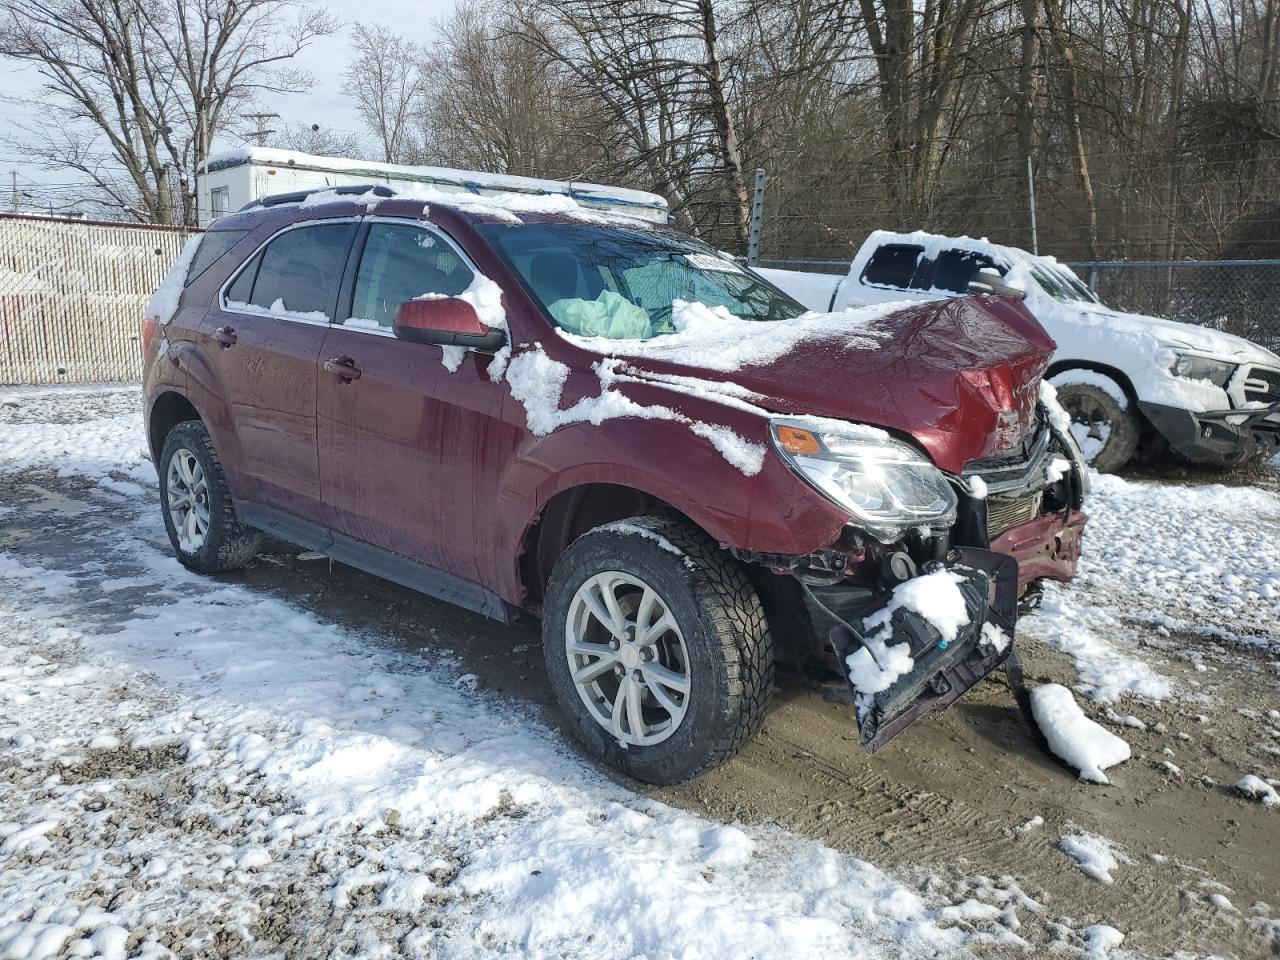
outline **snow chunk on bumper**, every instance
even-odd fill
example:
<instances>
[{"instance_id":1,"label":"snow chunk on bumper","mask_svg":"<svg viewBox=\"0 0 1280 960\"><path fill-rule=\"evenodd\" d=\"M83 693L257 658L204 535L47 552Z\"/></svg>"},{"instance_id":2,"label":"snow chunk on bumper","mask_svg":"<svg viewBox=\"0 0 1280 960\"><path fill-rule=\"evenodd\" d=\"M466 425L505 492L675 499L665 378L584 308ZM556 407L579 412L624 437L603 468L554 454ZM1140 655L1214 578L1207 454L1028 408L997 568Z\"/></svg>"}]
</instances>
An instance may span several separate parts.
<instances>
[{"instance_id":1,"label":"snow chunk on bumper","mask_svg":"<svg viewBox=\"0 0 1280 960\"><path fill-rule=\"evenodd\" d=\"M890 603L866 619L865 626L869 632L862 646L846 658L849 680L859 693L869 695L882 692L914 668L914 660L906 643L887 645L886 640L891 633L890 622L895 611L903 607L917 614L930 623L940 634L944 643L954 642L961 628L970 622L965 602L958 585L965 581L962 576L947 570L939 570L910 580L896 586Z\"/></svg>"}]
</instances>

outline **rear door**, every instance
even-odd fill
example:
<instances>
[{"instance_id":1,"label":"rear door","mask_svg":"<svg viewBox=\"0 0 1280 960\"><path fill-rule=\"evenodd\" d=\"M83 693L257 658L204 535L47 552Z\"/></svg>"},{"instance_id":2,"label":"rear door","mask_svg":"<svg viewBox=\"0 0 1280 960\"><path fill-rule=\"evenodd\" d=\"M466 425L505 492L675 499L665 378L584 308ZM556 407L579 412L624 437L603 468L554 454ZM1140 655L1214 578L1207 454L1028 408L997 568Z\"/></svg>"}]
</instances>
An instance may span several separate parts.
<instances>
[{"instance_id":1,"label":"rear door","mask_svg":"<svg viewBox=\"0 0 1280 960\"><path fill-rule=\"evenodd\" d=\"M239 453L228 467L236 474L233 486L240 498L276 508L314 522L321 512L316 433L317 358L336 307L342 273L359 223L356 219L301 223L277 233L225 286L203 328L211 339L207 351L223 383Z\"/></svg>"},{"instance_id":2,"label":"rear door","mask_svg":"<svg viewBox=\"0 0 1280 960\"><path fill-rule=\"evenodd\" d=\"M349 290L343 293L342 321L327 332L321 354L318 400L319 467L327 523L335 532L470 580L478 579L476 510L484 509L487 441L490 425L501 409L501 391L488 378L489 355L396 339L391 329L395 310L400 303L425 294L452 296L462 293L474 278L474 267L446 235L417 221L372 217L363 229Z\"/></svg>"}]
</instances>

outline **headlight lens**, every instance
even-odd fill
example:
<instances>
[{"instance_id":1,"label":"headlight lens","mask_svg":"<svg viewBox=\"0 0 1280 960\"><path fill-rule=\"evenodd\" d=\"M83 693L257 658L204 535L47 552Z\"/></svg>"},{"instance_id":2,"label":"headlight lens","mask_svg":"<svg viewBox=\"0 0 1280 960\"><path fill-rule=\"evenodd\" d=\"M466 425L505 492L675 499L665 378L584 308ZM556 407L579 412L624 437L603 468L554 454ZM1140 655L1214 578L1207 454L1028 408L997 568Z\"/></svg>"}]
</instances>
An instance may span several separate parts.
<instances>
[{"instance_id":1,"label":"headlight lens","mask_svg":"<svg viewBox=\"0 0 1280 960\"><path fill-rule=\"evenodd\" d=\"M863 523L868 532L883 542L891 542L912 526L949 526L955 521L957 498L946 478L922 453L876 429L837 425L821 429L802 421L772 420L772 435L776 449L808 483Z\"/></svg>"},{"instance_id":2,"label":"headlight lens","mask_svg":"<svg viewBox=\"0 0 1280 960\"><path fill-rule=\"evenodd\" d=\"M1190 354L1177 354L1171 369L1174 376L1183 378L1208 381L1221 388L1226 386L1235 370L1235 364Z\"/></svg>"}]
</instances>

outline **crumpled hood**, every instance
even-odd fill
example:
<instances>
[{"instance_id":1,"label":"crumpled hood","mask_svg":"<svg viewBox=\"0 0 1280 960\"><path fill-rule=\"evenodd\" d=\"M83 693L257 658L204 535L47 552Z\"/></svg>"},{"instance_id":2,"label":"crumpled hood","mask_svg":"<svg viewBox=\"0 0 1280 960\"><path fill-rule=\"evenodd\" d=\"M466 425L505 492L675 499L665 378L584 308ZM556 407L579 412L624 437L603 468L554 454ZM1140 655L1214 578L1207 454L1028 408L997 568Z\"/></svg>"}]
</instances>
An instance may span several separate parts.
<instances>
[{"instance_id":1,"label":"crumpled hood","mask_svg":"<svg viewBox=\"0 0 1280 960\"><path fill-rule=\"evenodd\" d=\"M751 323L739 340L707 338L700 351L698 340L679 335L627 343L564 337L580 346L624 360L628 374L684 385L687 392L733 395L774 413L800 417L817 416L881 427L914 437L942 469L958 473L966 463L1016 446L1034 419L1040 381L1055 345L1036 320L1015 300L966 298L924 303L899 303L843 314L810 314L791 322ZM749 342L771 333L774 350Z\"/></svg>"}]
</instances>

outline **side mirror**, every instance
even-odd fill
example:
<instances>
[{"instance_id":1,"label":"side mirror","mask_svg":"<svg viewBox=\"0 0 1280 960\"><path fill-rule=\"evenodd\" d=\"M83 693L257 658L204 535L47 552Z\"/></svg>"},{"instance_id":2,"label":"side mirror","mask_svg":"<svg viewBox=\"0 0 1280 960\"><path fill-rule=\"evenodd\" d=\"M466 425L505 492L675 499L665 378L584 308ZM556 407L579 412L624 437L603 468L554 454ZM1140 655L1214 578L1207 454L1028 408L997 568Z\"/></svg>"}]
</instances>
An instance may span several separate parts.
<instances>
[{"instance_id":1,"label":"side mirror","mask_svg":"<svg viewBox=\"0 0 1280 960\"><path fill-rule=\"evenodd\" d=\"M455 297L430 297L407 301L397 306L393 321L393 332L399 338L415 342L466 347L487 352L496 352L507 342L504 330L489 327L482 323L474 307L466 301Z\"/></svg>"},{"instance_id":2,"label":"side mirror","mask_svg":"<svg viewBox=\"0 0 1280 960\"><path fill-rule=\"evenodd\" d=\"M981 268L978 273L977 277L968 283L968 289L971 294L1004 297L1010 297L1020 300L1024 300L1026 296L1026 291L1007 284L996 270L989 268Z\"/></svg>"}]
</instances>

